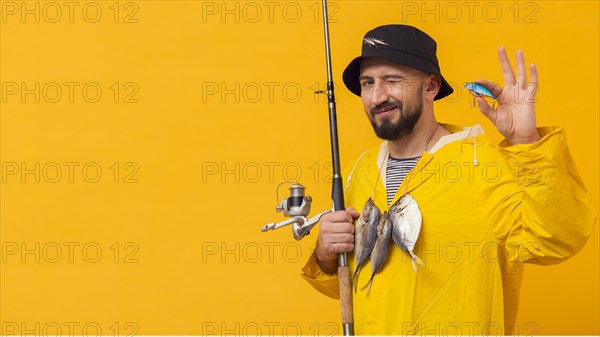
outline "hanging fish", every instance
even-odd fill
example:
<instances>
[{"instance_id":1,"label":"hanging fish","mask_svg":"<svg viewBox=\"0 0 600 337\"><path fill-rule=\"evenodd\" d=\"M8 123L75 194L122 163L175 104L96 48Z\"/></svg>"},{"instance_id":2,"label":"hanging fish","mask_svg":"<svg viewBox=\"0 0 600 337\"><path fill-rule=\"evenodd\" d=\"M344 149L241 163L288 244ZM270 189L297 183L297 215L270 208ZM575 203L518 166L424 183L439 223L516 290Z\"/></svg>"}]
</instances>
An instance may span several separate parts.
<instances>
[{"instance_id":1,"label":"hanging fish","mask_svg":"<svg viewBox=\"0 0 600 337\"><path fill-rule=\"evenodd\" d=\"M410 255L414 271L417 272L417 264L423 264L422 260L415 255L413 251L420 232L422 221L422 216L418 205L415 199L408 193L402 196L389 210L389 216L393 226L393 231L392 236L393 240L398 247L405 251Z\"/></svg>"},{"instance_id":2,"label":"hanging fish","mask_svg":"<svg viewBox=\"0 0 600 337\"><path fill-rule=\"evenodd\" d=\"M353 277L355 292L357 288L357 276L362 265L371 254L377 238L377 227L380 217L380 209L376 206L370 197L365 204L355 226L355 248L354 253L356 261L356 268Z\"/></svg>"},{"instance_id":3,"label":"hanging fish","mask_svg":"<svg viewBox=\"0 0 600 337\"><path fill-rule=\"evenodd\" d=\"M372 272L371 276L368 282L361 290L367 288L367 296L369 295L374 276L380 270L384 263L387 257L389 243L391 239L392 229L392 224L389 218L386 210L380 217L379 223L377 227L377 239L375 244L371 253L370 260Z\"/></svg>"}]
</instances>

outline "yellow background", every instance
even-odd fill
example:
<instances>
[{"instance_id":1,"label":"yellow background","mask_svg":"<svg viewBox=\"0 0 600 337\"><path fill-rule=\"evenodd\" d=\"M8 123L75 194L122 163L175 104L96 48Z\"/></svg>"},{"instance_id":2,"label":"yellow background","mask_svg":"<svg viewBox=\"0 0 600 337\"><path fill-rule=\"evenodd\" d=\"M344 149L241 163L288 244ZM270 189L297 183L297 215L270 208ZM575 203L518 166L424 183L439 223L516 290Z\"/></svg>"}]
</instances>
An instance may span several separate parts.
<instances>
[{"instance_id":1,"label":"yellow background","mask_svg":"<svg viewBox=\"0 0 600 337\"><path fill-rule=\"evenodd\" d=\"M328 118L325 100L312 92L326 82L324 46L319 1L236 2L232 1L126 1L66 2L1 1L1 162L1 308L2 334L94 334L254 334L315 335L340 334L338 303L317 293L299 277L299 270L308 257L316 235L295 243L288 228L262 234L259 230L266 222L284 220L274 211L276 186L285 179L300 180L314 200L312 214L330 207ZM363 33L379 24L396 23L414 24L438 40L438 55L445 78L456 85L479 77L502 83L496 49L505 45L513 61L515 49L524 49L526 61L538 65L540 80L537 109L539 125L565 124L571 151L597 209L599 193L599 6L597 1L478 2L364 1L330 1L331 35L334 80L337 86L339 132L343 167L377 142L359 101L342 86L341 73L347 63L359 53ZM597 228L581 253L563 264L545 267L528 266L523 280L518 334L599 334L599 249ZM461 88L454 96L435 104L437 120L455 124L481 124L495 141L501 138ZM39 171L21 176L22 167L33 172ZM93 182L98 166L103 173ZM21 88L34 92L22 96Z\"/></svg>"}]
</instances>

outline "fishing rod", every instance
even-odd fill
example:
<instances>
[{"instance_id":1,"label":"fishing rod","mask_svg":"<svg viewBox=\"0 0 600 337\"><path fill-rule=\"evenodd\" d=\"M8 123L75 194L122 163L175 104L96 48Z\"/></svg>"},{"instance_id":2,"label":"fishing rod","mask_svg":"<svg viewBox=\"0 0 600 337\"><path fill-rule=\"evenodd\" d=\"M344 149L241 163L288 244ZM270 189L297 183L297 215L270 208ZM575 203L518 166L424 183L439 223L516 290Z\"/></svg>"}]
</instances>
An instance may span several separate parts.
<instances>
[{"instance_id":1,"label":"fishing rod","mask_svg":"<svg viewBox=\"0 0 600 337\"><path fill-rule=\"evenodd\" d=\"M284 215L292 218L278 223L270 223L262 227L263 232L280 228L291 224L295 240L299 240L309 233L323 215L332 211L345 210L343 191L343 185L340 166L336 108L332 72L328 21L327 0L322 0L324 31L326 55L327 79L327 91L316 91L327 94L330 130L330 138L333 170L332 181L332 195L333 209L322 212L311 218L306 217L310 212L312 198L304 193L305 187L295 182L290 188L290 197L282 201L276 208L277 213L282 211ZM354 336L352 289L350 272L348 264L347 254L343 252L338 255L338 273L343 336Z\"/></svg>"},{"instance_id":2,"label":"fishing rod","mask_svg":"<svg viewBox=\"0 0 600 337\"><path fill-rule=\"evenodd\" d=\"M332 74L330 43L328 21L327 0L322 0L324 31L327 72L327 91L330 129L330 136L333 170L332 191L333 211L345 210L343 191L343 186L340 166L336 106L334 92L334 84ZM344 336L354 336L353 309L350 272L347 259L347 254L344 252L339 254L338 259L338 271L342 325Z\"/></svg>"}]
</instances>

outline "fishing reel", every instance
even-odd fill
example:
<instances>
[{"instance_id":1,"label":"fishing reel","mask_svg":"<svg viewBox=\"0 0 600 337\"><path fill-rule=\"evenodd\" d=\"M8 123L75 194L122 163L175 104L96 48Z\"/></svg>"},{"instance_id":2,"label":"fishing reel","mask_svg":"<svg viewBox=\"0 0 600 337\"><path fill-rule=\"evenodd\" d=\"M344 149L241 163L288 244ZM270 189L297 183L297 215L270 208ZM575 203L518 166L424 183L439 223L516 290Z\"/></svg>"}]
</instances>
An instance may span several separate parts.
<instances>
[{"instance_id":1,"label":"fishing reel","mask_svg":"<svg viewBox=\"0 0 600 337\"><path fill-rule=\"evenodd\" d=\"M324 211L309 219L307 217L310 211L312 200L311 196L306 196L304 191L306 187L295 182L290 188L290 197L285 199L279 203L278 190L281 183L277 188L277 201L279 204L276 206L276 212L283 212L284 216L292 218L278 223L273 222L266 225L261 228L261 231L265 232L269 230L274 230L288 225L292 225L292 231L295 239L299 240L310 233L310 231L324 214L331 212L331 210Z\"/></svg>"}]
</instances>

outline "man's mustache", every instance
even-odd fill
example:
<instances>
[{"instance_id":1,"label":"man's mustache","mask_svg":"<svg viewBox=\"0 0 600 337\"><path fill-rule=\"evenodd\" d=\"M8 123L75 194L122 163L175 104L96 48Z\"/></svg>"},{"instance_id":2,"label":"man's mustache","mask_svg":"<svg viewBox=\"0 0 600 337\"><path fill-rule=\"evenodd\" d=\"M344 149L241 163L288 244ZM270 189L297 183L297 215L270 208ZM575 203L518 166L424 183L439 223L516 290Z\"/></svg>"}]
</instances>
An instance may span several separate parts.
<instances>
[{"instance_id":1,"label":"man's mustache","mask_svg":"<svg viewBox=\"0 0 600 337\"><path fill-rule=\"evenodd\" d=\"M389 101L387 101L375 106L369 110L369 113L373 116L377 113L383 111L391 109L397 107L402 111L403 106L402 102L398 101L393 102Z\"/></svg>"}]
</instances>

